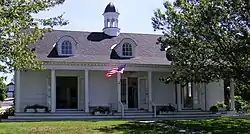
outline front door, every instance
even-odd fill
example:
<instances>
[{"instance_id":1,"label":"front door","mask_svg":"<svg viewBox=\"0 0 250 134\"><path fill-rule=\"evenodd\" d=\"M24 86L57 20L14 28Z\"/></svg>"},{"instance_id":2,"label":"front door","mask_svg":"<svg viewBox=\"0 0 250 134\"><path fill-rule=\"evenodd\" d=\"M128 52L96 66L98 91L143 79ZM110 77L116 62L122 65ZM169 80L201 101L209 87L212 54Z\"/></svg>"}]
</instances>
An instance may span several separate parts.
<instances>
[{"instance_id":1,"label":"front door","mask_svg":"<svg viewBox=\"0 0 250 134\"><path fill-rule=\"evenodd\" d=\"M128 108L138 108L138 79L133 77L134 78L130 77L132 78L128 78Z\"/></svg>"},{"instance_id":2,"label":"front door","mask_svg":"<svg viewBox=\"0 0 250 134\"><path fill-rule=\"evenodd\" d=\"M78 105L77 96L78 92L77 87L77 77L62 77L58 76L60 77L56 77L56 108L59 109L77 109Z\"/></svg>"},{"instance_id":3,"label":"front door","mask_svg":"<svg viewBox=\"0 0 250 134\"><path fill-rule=\"evenodd\" d=\"M197 109L201 108L200 105L201 91L200 87L193 83L187 83L183 85L182 88L181 93L182 91L182 99L183 109Z\"/></svg>"}]
</instances>

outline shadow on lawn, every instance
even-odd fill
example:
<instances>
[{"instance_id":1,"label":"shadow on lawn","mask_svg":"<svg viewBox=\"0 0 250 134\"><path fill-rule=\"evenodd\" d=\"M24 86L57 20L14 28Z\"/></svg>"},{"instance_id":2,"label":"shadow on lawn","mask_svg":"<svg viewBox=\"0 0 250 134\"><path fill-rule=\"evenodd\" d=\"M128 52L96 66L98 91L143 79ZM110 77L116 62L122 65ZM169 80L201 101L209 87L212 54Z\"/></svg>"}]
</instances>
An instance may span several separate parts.
<instances>
[{"instance_id":1,"label":"shadow on lawn","mask_svg":"<svg viewBox=\"0 0 250 134\"><path fill-rule=\"evenodd\" d=\"M249 133L250 131L250 120L242 119L236 119L222 118L224 119L217 118L219 119L204 120L182 121L161 121L148 123L136 122L131 122L124 124L99 129L99 131L107 133L120 132L122 132L128 134L135 134L139 133L148 134L155 134L153 133L162 134L175 134L192 132L199 133L207 133L211 132L213 134L234 134L241 133L239 134Z\"/></svg>"}]
</instances>

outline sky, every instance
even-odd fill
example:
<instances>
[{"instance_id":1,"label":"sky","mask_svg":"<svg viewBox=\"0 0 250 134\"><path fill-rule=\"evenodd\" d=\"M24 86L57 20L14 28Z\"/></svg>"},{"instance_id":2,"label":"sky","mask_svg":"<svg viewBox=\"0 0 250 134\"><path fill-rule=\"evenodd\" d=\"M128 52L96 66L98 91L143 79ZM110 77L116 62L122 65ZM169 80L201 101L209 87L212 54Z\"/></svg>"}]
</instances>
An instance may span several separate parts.
<instances>
[{"instance_id":1,"label":"sky","mask_svg":"<svg viewBox=\"0 0 250 134\"><path fill-rule=\"evenodd\" d=\"M84 31L97 32L102 31L104 24L104 20L102 15L106 6L111 2L113 2L115 6L118 10L120 14L119 19L119 27L121 30L121 32L130 33L136 33L157 34L161 32L154 32L151 22L151 17L153 17L154 10L158 9L156 8L164 9L163 4L165 0L66 0L63 4L53 8L48 11L39 13L33 16L39 18L48 18L58 16L65 12L64 19L68 20L69 24L65 26L61 27L55 27L55 29L69 30L78 31ZM14 74L7 74L7 78L6 83L10 82ZM168 0L172 2L174 0Z\"/></svg>"}]
</instances>

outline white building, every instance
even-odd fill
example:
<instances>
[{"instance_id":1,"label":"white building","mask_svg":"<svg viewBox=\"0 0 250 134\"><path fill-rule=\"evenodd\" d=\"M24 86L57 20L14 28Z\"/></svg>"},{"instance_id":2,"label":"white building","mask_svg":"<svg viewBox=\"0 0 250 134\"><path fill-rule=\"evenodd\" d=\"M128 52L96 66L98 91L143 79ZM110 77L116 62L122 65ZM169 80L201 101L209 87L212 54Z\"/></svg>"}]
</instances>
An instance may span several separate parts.
<instances>
[{"instance_id":1,"label":"white building","mask_svg":"<svg viewBox=\"0 0 250 134\"><path fill-rule=\"evenodd\" d=\"M80 111L84 113L91 112L95 106L105 106L110 107L120 113L127 111L142 111L152 113L155 107L166 106L170 104L175 107L177 112L188 110L208 111L211 107L219 101L224 101L224 92L223 81L219 81L207 84L192 84L190 83L185 86L178 84L171 83L165 84L159 80L168 75L171 71L171 62L166 59L165 51L161 51L159 45L156 45L157 39L160 35L125 33L120 33L119 22L119 13L113 4L109 2L103 14L104 18L104 25L103 32L91 32L55 30L49 33L46 33L44 39L37 42L35 49L38 59L44 62L45 71L36 71L28 70L15 72L16 88L16 113L24 112L25 106L37 104L46 106L50 109L52 113L60 111ZM112 66L116 67L123 64L127 64L123 74L117 74L110 78L105 77L105 74Z\"/></svg>"}]
</instances>

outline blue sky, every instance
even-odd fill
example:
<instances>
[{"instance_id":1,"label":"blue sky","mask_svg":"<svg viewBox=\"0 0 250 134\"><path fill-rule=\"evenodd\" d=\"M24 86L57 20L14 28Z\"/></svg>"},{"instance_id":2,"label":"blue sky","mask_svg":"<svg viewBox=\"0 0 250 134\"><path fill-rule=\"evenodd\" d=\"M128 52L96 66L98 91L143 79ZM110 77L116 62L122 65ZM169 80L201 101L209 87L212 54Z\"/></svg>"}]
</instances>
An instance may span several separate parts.
<instances>
[{"instance_id":1,"label":"blue sky","mask_svg":"<svg viewBox=\"0 0 250 134\"><path fill-rule=\"evenodd\" d=\"M164 9L163 4L164 0L66 0L64 4L51 9L51 10L34 15L34 17L47 18L57 16L65 12L64 17L66 19L70 22L67 26L59 27L54 28L57 29L69 30L86 31L102 31L103 25L103 18L102 14L106 6L109 2L113 2L118 9L120 13L119 20L119 27L121 28L121 32L132 33L145 33L150 34L161 33L159 32L154 32L152 26L151 22L151 18L153 15L153 11L158 8ZM8 78L6 83L9 83L12 77L12 74L7 74ZM172 1L174 0L169 0Z\"/></svg>"}]
</instances>

